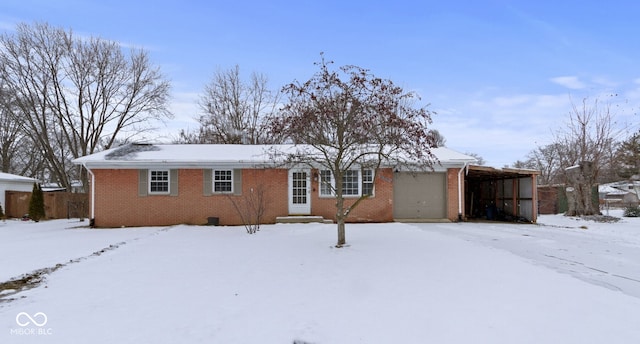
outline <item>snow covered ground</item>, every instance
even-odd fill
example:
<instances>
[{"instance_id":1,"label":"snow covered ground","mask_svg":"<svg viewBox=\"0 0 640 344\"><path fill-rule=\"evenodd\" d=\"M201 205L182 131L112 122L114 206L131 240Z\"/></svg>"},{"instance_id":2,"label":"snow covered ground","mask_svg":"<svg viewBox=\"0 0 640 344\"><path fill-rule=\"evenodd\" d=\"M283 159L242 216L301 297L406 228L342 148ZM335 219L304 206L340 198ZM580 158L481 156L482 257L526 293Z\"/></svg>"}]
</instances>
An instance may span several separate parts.
<instances>
[{"instance_id":1,"label":"snow covered ground","mask_svg":"<svg viewBox=\"0 0 640 344\"><path fill-rule=\"evenodd\" d=\"M14 221L0 222L0 283L37 269L57 267L40 286L16 294L0 293L0 343L294 343L582 343L640 343L640 219L624 218L620 223L599 223L556 216L540 216L539 225L495 223L405 224L396 223L347 225L348 248L332 248L336 238L335 224L266 225L255 235L246 234L243 227L214 227L176 226L167 228L81 229L86 223L64 220L37 223Z\"/></svg>"}]
</instances>

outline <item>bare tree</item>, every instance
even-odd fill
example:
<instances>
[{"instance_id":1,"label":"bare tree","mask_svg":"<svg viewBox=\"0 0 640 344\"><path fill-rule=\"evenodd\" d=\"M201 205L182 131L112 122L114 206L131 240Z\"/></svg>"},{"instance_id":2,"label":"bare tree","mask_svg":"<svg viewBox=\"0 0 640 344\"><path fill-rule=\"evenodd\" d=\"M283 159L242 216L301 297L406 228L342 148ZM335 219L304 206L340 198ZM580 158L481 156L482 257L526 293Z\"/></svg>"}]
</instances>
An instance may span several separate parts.
<instances>
[{"instance_id":1,"label":"bare tree","mask_svg":"<svg viewBox=\"0 0 640 344\"><path fill-rule=\"evenodd\" d=\"M172 116L167 107L170 86L158 69L152 65L146 51L133 49L125 53L118 43L95 38L83 39L75 37L72 32L38 23L33 25L19 24L14 35L6 34L0 36L0 57L3 67L1 74L9 91L14 95L22 115L22 127L30 135L43 156L52 179L69 189L73 178L77 178L77 169L70 163L71 159L94 153L99 149L111 147L115 141L123 136L138 134L151 128L152 123Z\"/></svg>"},{"instance_id":2,"label":"bare tree","mask_svg":"<svg viewBox=\"0 0 640 344\"><path fill-rule=\"evenodd\" d=\"M19 147L23 144L22 139L22 129L15 113L17 108L14 99L10 93L5 91L0 78L0 167L1 171L10 173L13 172L15 155Z\"/></svg>"},{"instance_id":3,"label":"bare tree","mask_svg":"<svg viewBox=\"0 0 640 344\"><path fill-rule=\"evenodd\" d=\"M22 122L21 118L23 117L14 95L5 87L3 79L0 76L0 171L10 173L41 179L44 165L44 160L39 150L33 143L31 137L27 134L22 126Z\"/></svg>"},{"instance_id":4,"label":"bare tree","mask_svg":"<svg viewBox=\"0 0 640 344\"><path fill-rule=\"evenodd\" d=\"M204 93L200 99L199 105L204 114L199 117L200 128L195 132L182 131L177 142L196 143L250 144L266 143L271 140L265 136L264 118L275 110L278 101L277 94L268 90L268 79L262 74L253 73L249 81L244 83L240 77L239 65L227 70L218 70L214 75L210 83L205 86Z\"/></svg>"},{"instance_id":5,"label":"bare tree","mask_svg":"<svg viewBox=\"0 0 640 344\"><path fill-rule=\"evenodd\" d=\"M527 155L527 160L514 164L514 167L519 168L527 168L542 171L537 181L541 185L549 185L564 182L560 160L561 152L567 148L558 143L553 143L545 146L538 147Z\"/></svg>"},{"instance_id":6,"label":"bare tree","mask_svg":"<svg viewBox=\"0 0 640 344\"><path fill-rule=\"evenodd\" d=\"M597 99L592 102L585 98L579 106L573 103L567 125L556 133L556 143L565 149L559 150L560 165L566 179L573 194L575 208L568 211L567 215L576 216L599 214L599 209L596 209L593 205L591 188L597 183L602 168L607 162L608 152L612 151L613 139L617 134L609 105L602 106Z\"/></svg>"},{"instance_id":7,"label":"bare tree","mask_svg":"<svg viewBox=\"0 0 640 344\"><path fill-rule=\"evenodd\" d=\"M604 152L603 158L600 166L600 170L598 175L597 182L601 184L613 182L619 180L620 164L618 153L621 142L616 140L612 138L609 144Z\"/></svg>"},{"instance_id":8,"label":"bare tree","mask_svg":"<svg viewBox=\"0 0 640 344\"><path fill-rule=\"evenodd\" d=\"M434 138L434 148L437 147L445 147L446 145L446 140L444 136L437 130L432 128L431 133Z\"/></svg>"},{"instance_id":9,"label":"bare tree","mask_svg":"<svg viewBox=\"0 0 640 344\"><path fill-rule=\"evenodd\" d=\"M290 164L303 164L328 173L321 177L321 187L330 187L336 199L336 215L338 235L337 248L346 244L345 221L351 211L369 196L371 192L362 192L358 199L349 205L345 201L345 184L352 176L353 169L368 169L373 171L372 181L376 180L376 173L383 162L398 164L410 164L415 168L430 168L434 160L431 150L435 143L433 133L426 126L431 123L431 113L424 108L416 108L411 105L418 95L408 93L388 80L377 78L367 70L356 66L344 66L335 71L329 68L332 63L325 60L321 53L321 61L316 64L321 70L304 83L294 82L284 88L283 92L288 95L288 102L280 113L271 119L271 131L277 136L282 136L299 145L297 151L287 154ZM332 178L335 183L329 183L327 178Z\"/></svg>"},{"instance_id":10,"label":"bare tree","mask_svg":"<svg viewBox=\"0 0 640 344\"><path fill-rule=\"evenodd\" d=\"M248 234L254 234L258 231L267 207L267 201L265 195L265 187L263 184L259 184L256 188L250 188L249 192L241 196L227 195L227 196L237 213L240 217Z\"/></svg>"},{"instance_id":11,"label":"bare tree","mask_svg":"<svg viewBox=\"0 0 640 344\"><path fill-rule=\"evenodd\" d=\"M476 158L476 164L479 165L483 165L486 163L484 159L479 154L470 152L465 152L465 154L473 157Z\"/></svg>"}]
</instances>

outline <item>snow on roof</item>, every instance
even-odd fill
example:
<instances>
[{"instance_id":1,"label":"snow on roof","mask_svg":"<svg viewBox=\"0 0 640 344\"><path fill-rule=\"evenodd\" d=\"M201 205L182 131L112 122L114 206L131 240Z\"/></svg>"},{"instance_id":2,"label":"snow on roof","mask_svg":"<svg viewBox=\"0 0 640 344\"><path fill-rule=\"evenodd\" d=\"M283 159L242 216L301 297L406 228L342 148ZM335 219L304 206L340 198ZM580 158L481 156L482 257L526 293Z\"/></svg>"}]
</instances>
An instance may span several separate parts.
<instances>
[{"instance_id":1,"label":"snow on roof","mask_svg":"<svg viewBox=\"0 0 640 344\"><path fill-rule=\"evenodd\" d=\"M466 154L464 154L446 147L432 148L432 153L442 162L448 162L477 163L477 158Z\"/></svg>"},{"instance_id":2,"label":"snow on roof","mask_svg":"<svg viewBox=\"0 0 640 344\"><path fill-rule=\"evenodd\" d=\"M18 175L1 172L0 173L0 181L20 182L27 183L33 183L37 181L37 180L33 178L25 177Z\"/></svg>"},{"instance_id":3,"label":"snow on roof","mask_svg":"<svg viewBox=\"0 0 640 344\"><path fill-rule=\"evenodd\" d=\"M598 193L609 195L614 195L618 194L621 195L629 193L629 191L625 191L608 186L604 187L600 186L598 191L600 192Z\"/></svg>"},{"instance_id":4,"label":"snow on roof","mask_svg":"<svg viewBox=\"0 0 640 344\"><path fill-rule=\"evenodd\" d=\"M575 165L565 168L566 171L569 171L580 168L582 166L578 165Z\"/></svg>"},{"instance_id":5,"label":"snow on roof","mask_svg":"<svg viewBox=\"0 0 640 344\"><path fill-rule=\"evenodd\" d=\"M600 185L598 188L598 192L602 194L613 195L622 195L630 193L635 194L636 192L635 188L640 187L640 182L636 181L617 181L619 182L614 182Z\"/></svg>"},{"instance_id":6,"label":"snow on roof","mask_svg":"<svg viewBox=\"0 0 640 344\"><path fill-rule=\"evenodd\" d=\"M72 162L84 165L89 168L135 168L139 166L151 166L200 167L210 165L246 166L269 163L278 163L273 152L294 152L297 146L293 145L249 145L227 144L129 144L76 159ZM444 165L460 165L475 162L477 158L443 147L431 149L434 156Z\"/></svg>"}]
</instances>

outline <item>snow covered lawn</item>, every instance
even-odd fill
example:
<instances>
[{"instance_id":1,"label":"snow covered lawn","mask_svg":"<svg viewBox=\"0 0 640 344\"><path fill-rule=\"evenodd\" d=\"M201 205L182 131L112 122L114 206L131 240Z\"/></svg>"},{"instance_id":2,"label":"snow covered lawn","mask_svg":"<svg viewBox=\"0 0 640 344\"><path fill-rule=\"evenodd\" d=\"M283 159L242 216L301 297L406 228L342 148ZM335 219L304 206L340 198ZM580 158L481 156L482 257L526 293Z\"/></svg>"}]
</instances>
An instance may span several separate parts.
<instances>
[{"instance_id":1,"label":"snow covered lawn","mask_svg":"<svg viewBox=\"0 0 640 344\"><path fill-rule=\"evenodd\" d=\"M360 224L347 226L347 240L351 247L335 249L336 225L317 224L264 226L256 235L247 235L242 227L214 227L176 226L168 228L87 229L73 228L83 224L65 220L36 223L10 221L0 224L0 283L32 270L66 264L50 274L41 286L10 296L16 300L0 303L0 343L276 343L560 343L637 343L640 339L640 220L624 218L622 223L608 224L580 221L559 216L542 216L539 221L547 226L488 223L415 224Z\"/></svg>"}]
</instances>

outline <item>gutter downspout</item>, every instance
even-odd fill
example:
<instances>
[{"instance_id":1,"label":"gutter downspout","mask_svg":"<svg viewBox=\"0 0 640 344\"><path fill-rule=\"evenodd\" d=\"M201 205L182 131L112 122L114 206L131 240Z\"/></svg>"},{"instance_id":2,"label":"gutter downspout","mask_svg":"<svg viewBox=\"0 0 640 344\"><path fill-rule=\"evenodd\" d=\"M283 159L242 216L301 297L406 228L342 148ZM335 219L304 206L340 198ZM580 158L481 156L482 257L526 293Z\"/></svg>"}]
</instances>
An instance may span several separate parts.
<instances>
[{"instance_id":1,"label":"gutter downspout","mask_svg":"<svg viewBox=\"0 0 640 344\"><path fill-rule=\"evenodd\" d=\"M462 215L462 183L461 176L463 171L468 170L467 168L469 163L465 161L463 166L458 173L458 221L462 221L463 220Z\"/></svg>"},{"instance_id":2,"label":"gutter downspout","mask_svg":"<svg viewBox=\"0 0 640 344\"><path fill-rule=\"evenodd\" d=\"M91 198L90 203L91 201L90 214L90 227L94 227L95 223L95 176L93 172L86 166L86 163L83 163L83 166L87 171L91 177Z\"/></svg>"}]
</instances>

